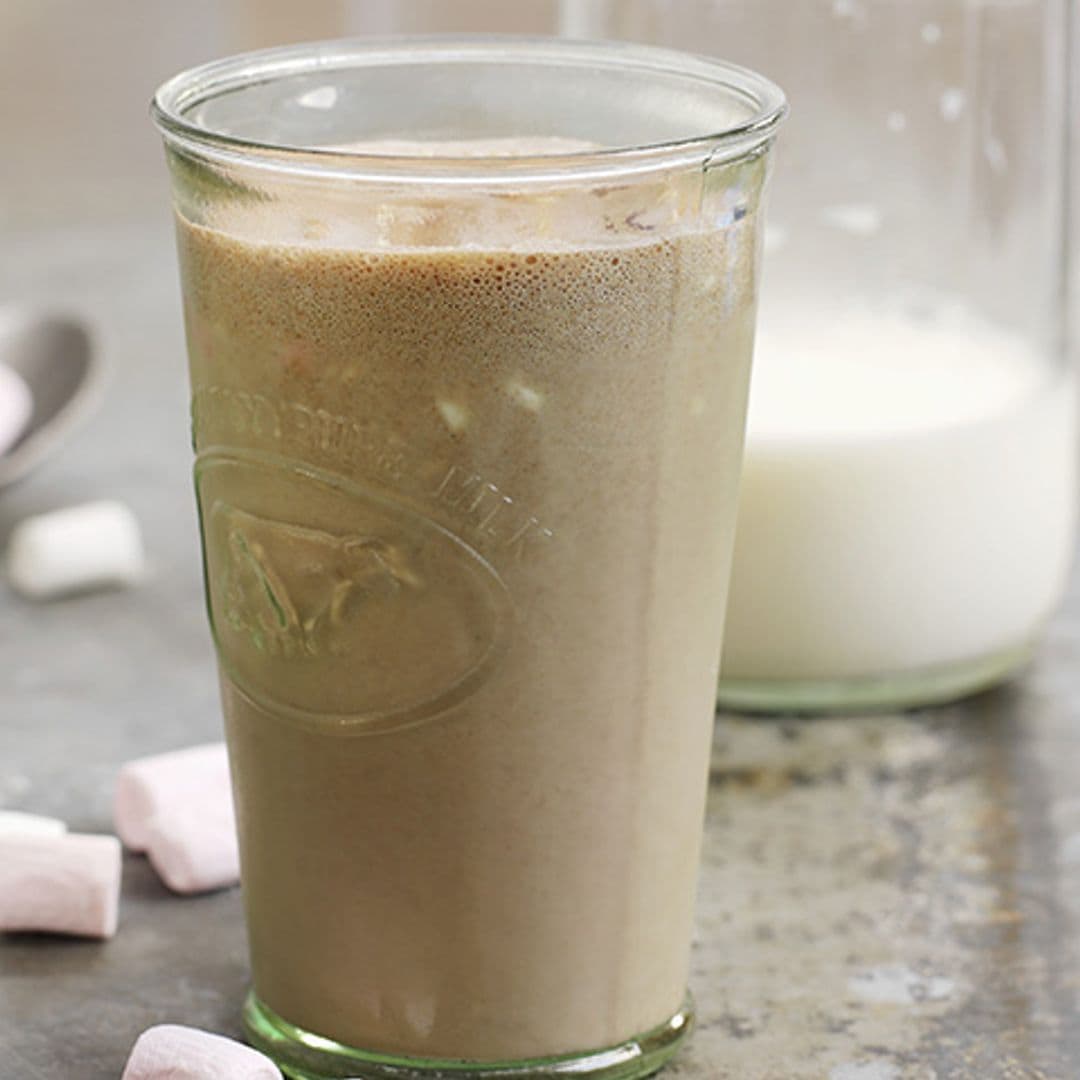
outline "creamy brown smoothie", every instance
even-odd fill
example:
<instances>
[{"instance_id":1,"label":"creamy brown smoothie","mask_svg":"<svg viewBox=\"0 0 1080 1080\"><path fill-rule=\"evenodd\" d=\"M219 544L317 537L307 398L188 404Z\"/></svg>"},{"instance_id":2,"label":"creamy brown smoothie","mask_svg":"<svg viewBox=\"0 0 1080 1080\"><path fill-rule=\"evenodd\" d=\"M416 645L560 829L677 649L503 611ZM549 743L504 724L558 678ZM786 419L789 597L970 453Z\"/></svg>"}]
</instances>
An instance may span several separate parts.
<instances>
[{"instance_id":1,"label":"creamy brown smoothie","mask_svg":"<svg viewBox=\"0 0 1080 1080\"><path fill-rule=\"evenodd\" d=\"M539 199L510 195L490 220L462 220L434 200L421 210L341 202L297 218L294 235L267 243L258 204L179 227L193 383L198 492L236 795L255 993L289 1022L352 1046L419 1057L513 1060L610 1046L665 1022L683 1003L744 411L753 317L755 211L709 224L663 227L635 208L634 193L598 189L547 222Z\"/></svg>"}]
</instances>

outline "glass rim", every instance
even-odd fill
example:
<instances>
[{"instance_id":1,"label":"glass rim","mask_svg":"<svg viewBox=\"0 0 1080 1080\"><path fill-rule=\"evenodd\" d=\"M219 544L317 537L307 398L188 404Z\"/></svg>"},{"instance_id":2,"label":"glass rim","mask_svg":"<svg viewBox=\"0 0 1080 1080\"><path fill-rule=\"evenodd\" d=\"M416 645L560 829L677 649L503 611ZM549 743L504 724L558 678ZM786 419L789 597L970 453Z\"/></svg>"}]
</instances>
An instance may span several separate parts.
<instances>
[{"instance_id":1,"label":"glass rim","mask_svg":"<svg viewBox=\"0 0 1080 1080\"><path fill-rule=\"evenodd\" d=\"M151 117L167 143L209 159L340 178L496 183L612 175L696 163L707 165L746 156L769 142L789 109L785 95L775 83L751 70L722 60L673 50L618 41L586 41L547 36L474 34L466 35L410 35L317 41L236 54L182 71L161 85L151 99ZM478 156L378 154L334 147L310 147L262 141L213 130L187 118L193 108L223 94L282 78L354 68L423 63L461 64L481 59L510 66L520 59L551 66L593 66L681 78L697 84L710 84L747 108L747 117L724 128L672 140L543 154Z\"/></svg>"}]
</instances>

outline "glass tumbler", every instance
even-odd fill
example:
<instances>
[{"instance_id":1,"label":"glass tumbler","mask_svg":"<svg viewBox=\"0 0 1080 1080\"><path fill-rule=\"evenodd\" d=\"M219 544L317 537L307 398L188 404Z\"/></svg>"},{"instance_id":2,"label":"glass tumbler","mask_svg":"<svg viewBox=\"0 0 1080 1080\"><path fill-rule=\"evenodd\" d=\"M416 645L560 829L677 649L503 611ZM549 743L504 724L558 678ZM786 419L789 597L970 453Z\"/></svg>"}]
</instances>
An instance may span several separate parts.
<instances>
[{"instance_id":1,"label":"glass tumbler","mask_svg":"<svg viewBox=\"0 0 1080 1080\"><path fill-rule=\"evenodd\" d=\"M237 811L253 988L244 1013L249 1037L295 1077L641 1077L672 1055L691 1023L686 980L722 618L729 568L754 322L762 188L784 98L772 84L740 68L660 50L512 38L312 44L228 59L177 76L154 99L172 173L191 377L195 472L209 613L217 654Z\"/></svg>"},{"instance_id":2,"label":"glass tumbler","mask_svg":"<svg viewBox=\"0 0 1080 1080\"><path fill-rule=\"evenodd\" d=\"M766 242L767 256L720 691L722 705L753 710L849 710L926 704L968 694L1013 674L1026 661L1062 595L1074 549L1077 500L1076 377L1065 351L1066 157L1069 13L1076 5L1055 0L563 0L566 30L718 52L745 63L766 62L798 104L783 143Z\"/></svg>"}]
</instances>

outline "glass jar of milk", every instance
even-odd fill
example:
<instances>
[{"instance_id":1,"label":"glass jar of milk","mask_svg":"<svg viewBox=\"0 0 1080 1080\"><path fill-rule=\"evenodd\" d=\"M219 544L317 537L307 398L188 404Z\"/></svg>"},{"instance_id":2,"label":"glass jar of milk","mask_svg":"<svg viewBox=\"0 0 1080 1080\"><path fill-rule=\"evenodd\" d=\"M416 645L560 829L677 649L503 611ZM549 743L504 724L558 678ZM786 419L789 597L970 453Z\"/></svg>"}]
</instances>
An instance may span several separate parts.
<instances>
[{"instance_id":1,"label":"glass jar of milk","mask_svg":"<svg viewBox=\"0 0 1080 1080\"><path fill-rule=\"evenodd\" d=\"M1023 665L1062 595L1073 552L1077 502L1076 387L1065 344L1068 0L679 0L564 0L564 32L662 42L768 67L789 91L793 114L775 174L736 550L720 683L721 705L752 710L852 710L925 704L961 696L1003 679Z\"/></svg>"}]
</instances>

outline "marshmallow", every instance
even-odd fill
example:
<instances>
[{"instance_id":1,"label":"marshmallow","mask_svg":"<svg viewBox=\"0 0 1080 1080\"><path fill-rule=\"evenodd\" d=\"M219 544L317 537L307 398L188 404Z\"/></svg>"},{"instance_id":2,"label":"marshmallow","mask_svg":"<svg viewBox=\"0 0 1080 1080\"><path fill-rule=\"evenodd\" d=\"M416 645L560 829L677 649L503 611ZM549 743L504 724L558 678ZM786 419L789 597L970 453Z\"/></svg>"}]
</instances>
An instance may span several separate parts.
<instances>
[{"instance_id":1,"label":"marshmallow","mask_svg":"<svg viewBox=\"0 0 1080 1080\"><path fill-rule=\"evenodd\" d=\"M63 820L17 811L0 810L0 837L11 835L57 836L66 833L67 827Z\"/></svg>"},{"instance_id":2,"label":"marshmallow","mask_svg":"<svg viewBox=\"0 0 1080 1080\"><path fill-rule=\"evenodd\" d=\"M147 1030L138 1038L127 1061L121 1080L218 1080L281 1080L281 1073L271 1060L257 1051L232 1040L196 1029L177 1025L158 1025Z\"/></svg>"},{"instance_id":3,"label":"marshmallow","mask_svg":"<svg viewBox=\"0 0 1080 1080\"><path fill-rule=\"evenodd\" d=\"M231 808L231 794L226 747L223 742L205 744L133 760L122 767L117 780L114 801L114 822L116 831L126 847L137 852L146 850L149 825L156 816L170 814L185 807L211 802Z\"/></svg>"},{"instance_id":4,"label":"marshmallow","mask_svg":"<svg viewBox=\"0 0 1080 1080\"><path fill-rule=\"evenodd\" d=\"M121 847L116 837L72 834L58 836L0 835L0 931L38 931L98 938L110 938L116 932L121 874Z\"/></svg>"},{"instance_id":5,"label":"marshmallow","mask_svg":"<svg viewBox=\"0 0 1080 1080\"><path fill-rule=\"evenodd\" d=\"M33 401L31 392L26 382L16 371L4 364L0 364L0 453L4 453L16 443L27 427L33 411Z\"/></svg>"},{"instance_id":6,"label":"marshmallow","mask_svg":"<svg viewBox=\"0 0 1080 1080\"><path fill-rule=\"evenodd\" d=\"M168 887L180 893L202 892L235 884L239 881L239 861L227 755L224 743L214 743L131 761L123 767L118 778L114 804L114 822L118 834L129 849L147 852L154 868Z\"/></svg>"},{"instance_id":7,"label":"marshmallow","mask_svg":"<svg viewBox=\"0 0 1080 1080\"><path fill-rule=\"evenodd\" d=\"M139 525L131 510L117 501L99 501L80 505L25 519L16 526L9 541L7 561L8 573L12 586L25 595L36 598L43 598L105 586L135 584L145 576L145 558Z\"/></svg>"},{"instance_id":8,"label":"marshmallow","mask_svg":"<svg viewBox=\"0 0 1080 1080\"><path fill-rule=\"evenodd\" d=\"M204 892L235 885L240 877L239 855L232 804L222 799L208 799L206 805L197 804L155 817L150 823L147 832L147 852L150 862L161 879L174 892L185 894Z\"/></svg>"}]
</instances>

